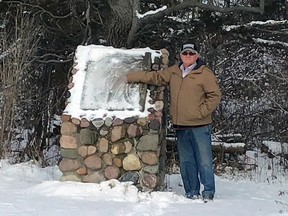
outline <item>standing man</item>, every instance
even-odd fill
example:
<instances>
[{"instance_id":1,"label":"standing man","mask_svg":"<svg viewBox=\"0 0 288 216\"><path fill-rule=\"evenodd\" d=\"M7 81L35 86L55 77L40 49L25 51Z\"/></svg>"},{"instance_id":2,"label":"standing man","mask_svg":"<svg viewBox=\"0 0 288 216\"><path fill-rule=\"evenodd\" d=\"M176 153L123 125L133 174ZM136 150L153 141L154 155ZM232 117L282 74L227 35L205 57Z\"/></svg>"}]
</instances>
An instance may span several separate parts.
<instances>
[{"instance_id":1,"label":"standing man","mask_svg":"<svg viewBox=\"0 0 288 216\"><path fill-rule=\"evenodd\" d=\"M203 201L213 200L215 192L215 185L212 154L211 137L212 112L217 108L221 98L221 93L214 74L205 64L201 59L195 44L193 42L182 44L180 56L181 60L180 64L172 66L166 69L155 72L144 72L142 71L129 73L127 76L127 82L141 82L160 86L163 85L170 85L170 113L173 126L176 130L177 142L177 148L179 153L180 165L180 171L187 199L197 199L200 194L200 181L204 187L202 194Z\"/></svg>"}]
</instances>

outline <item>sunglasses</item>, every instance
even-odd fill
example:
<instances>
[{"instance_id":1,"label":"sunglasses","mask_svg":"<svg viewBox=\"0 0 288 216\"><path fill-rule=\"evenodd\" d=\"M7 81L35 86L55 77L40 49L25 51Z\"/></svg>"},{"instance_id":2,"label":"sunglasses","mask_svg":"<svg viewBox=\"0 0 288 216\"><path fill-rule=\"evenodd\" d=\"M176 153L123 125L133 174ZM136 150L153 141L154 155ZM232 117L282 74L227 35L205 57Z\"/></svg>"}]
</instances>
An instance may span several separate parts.
<instances>
[{"instance_id":1,"label":"sunglasses","mask_svg":"<svg viewBox=\"0 0 288 216\"><path fill-rule=\"evenodd\" d=\"M186 52L184 52L181 54L186 56L187 55L191 56L196 55L196 53L188 52L184 51Z\"/></svg>"}]
</instances>

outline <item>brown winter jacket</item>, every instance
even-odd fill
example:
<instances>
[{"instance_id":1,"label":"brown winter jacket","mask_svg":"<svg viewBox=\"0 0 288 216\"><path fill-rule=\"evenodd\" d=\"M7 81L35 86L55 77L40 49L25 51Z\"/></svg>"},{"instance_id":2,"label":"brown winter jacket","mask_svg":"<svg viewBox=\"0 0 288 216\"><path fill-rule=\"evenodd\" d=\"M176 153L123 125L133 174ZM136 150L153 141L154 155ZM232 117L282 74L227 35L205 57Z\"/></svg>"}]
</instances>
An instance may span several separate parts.
<instances>
[{"instance_id":1,"label":"brown winter jacket","mask_svg":"<svg viewBox=\"0 0 288 216\"><path fill-rule=\"evenodd\" d=\"M196 69L191 71L185 78L182 78L182 72L178 65L174 65L164 70L149 72L142 71L132 72L127 75L127 81L131 83L139 82L161 86L162 85L170 85L170 112L172 119L172 123L176 126L198 126L212 123L212 112L215 110L219 103L221 98L221 93L215 76L211 70L206 66L202 65Z\"/></svg>"}]
</instances>

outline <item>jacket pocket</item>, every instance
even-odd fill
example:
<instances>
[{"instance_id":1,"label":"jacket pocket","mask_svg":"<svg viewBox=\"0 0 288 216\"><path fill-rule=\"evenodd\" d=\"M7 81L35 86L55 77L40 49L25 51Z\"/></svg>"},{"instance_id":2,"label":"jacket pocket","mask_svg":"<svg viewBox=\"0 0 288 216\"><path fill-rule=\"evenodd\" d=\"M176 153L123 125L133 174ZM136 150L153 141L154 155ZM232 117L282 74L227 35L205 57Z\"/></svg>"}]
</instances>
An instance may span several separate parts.
<instances>
[{"instance_id":1,"label":"jacket pocket","mask_svg":"<svg viewBox=\"0 0 288 216\"><path fill-rule=\"evenodd\" d=\"M188 120L192 121L190 120L195 120L202 119L202 116L199 110L199 108L195 107L190 107L189 109L188 107L186 111L185 109L183 115L184 119Z\"/></svg>"}]
</instances>

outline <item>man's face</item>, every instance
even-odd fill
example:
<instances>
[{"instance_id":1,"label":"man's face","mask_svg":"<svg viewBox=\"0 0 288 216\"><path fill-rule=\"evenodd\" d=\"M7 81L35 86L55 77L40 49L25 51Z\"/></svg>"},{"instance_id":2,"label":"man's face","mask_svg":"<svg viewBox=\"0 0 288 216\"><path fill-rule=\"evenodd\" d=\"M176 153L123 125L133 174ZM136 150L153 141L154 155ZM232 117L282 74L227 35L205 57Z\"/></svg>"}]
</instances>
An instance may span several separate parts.
<instances>
[{"instance_id":1,"label":"man's face","mask_svg":"<svg viewBox=\"0 0 288 216\"><path fill-rule=\"evenodd\" d=\"M188 51L185 51L181 53L180 54L181 59L185 67L187 67L195 63L199 56L199 54L197 53L193 53L192 51L186 50Z\"/></svg>"}]
</instances>

